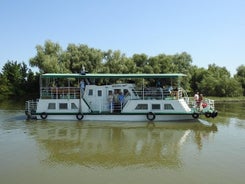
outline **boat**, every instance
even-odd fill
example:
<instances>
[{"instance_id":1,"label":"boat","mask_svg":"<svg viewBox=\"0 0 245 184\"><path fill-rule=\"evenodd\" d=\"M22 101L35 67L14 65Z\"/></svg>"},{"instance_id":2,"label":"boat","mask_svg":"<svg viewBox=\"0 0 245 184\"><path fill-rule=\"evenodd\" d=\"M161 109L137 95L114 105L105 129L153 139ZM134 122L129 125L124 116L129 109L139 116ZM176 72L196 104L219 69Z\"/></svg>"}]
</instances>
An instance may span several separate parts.
<instances>
[{"instance_id":1,"label":"boat","mask_svg":"<svg viewBox=\"0 0 245 184\"><path fill-rule=\"evenodd\" d=\"M201 105L192 100L188 96L186 90L181 87L181 81L186 75L181 73L161 74L97 74L82 72L80 73L47 73L40 75L40 95L39 99L26 101L25 106L25 113L28 119L51 120L68 120L91 121L112 121L117 122L128 121L132 122L139 121L177 121L198 119L202 114L206 117L216 117L218 113L214 106L214 100L204 98Z\"/></svg>"}]
</instances>

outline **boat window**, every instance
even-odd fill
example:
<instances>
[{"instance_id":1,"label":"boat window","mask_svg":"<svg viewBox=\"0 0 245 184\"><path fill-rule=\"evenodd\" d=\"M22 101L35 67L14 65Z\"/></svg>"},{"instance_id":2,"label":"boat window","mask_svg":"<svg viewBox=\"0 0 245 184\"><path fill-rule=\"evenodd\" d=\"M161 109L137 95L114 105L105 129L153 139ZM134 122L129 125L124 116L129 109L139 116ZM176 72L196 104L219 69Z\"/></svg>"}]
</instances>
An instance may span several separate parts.
<instances>
[{"instance_id":1,"label":"boat window","mask_svg":"<svg viewBox=\"0 0 245 184\"><path fill-rule=\"evenodd\" d=\"M98 90L98 96L102 96L102 90Z\"/></svg>"},{"instance_id":2,"label":"boat window","mask_svg":"<svg viewBox=\"0 0 245 184\"><path fill-rule=\"evenodd\" d=\"M93 96L93 90L91 89L89 89L88 95L91 96Z\"/></svg>"},{"instance_id":3,"label":"boat window","mask_svg":"<svg viewBox=\"0 0 245 184\"><path fill-rule=\"evenodd\" d=\"M152 109L155 110L160 110L160 104L152 104Z\"/></svg>"},{"instance_id":4,"label":"boat window","mask_svg":"<svg viewBox=\"0 0 245 184\"><path fill-rule=\"evenodd\" d=\"M147 110L148 108L148 104L138 104L135 109L138 110Z\"/></svg>"},{"instance_id":5,"label":"boat window","mask_svg":"<svg viewBox=\"0 0 245 184\"><path fill-rule=\"evenodd\" d=\"M59 109L67 109L68 107L67 103L59 103Z\"/></svg>"},{"instance_id":6,"label":"boat window","mask_svg":"<svg viewBox=\"0 0 245 184\"><path fill-rule=\"evenodd\" d=\"M56 109L56 104L54 103L49 103L48 105L48 109Z\"/></svg>"},{"instance_id":7,"label":"boat window","mask_svg":"<svg viewBox=\"0 0 245 184\"><path fill-rule=\"evenodd\" d=\"M164 109L167 110L174 110L173 106L170 104L164 104Z\"/></svg>"},{"instance_id":8,"label":"boat window","mask_svg":"<svg viewBox=\"0 0 245 184\"><path fill-rule=\"evenodd\" d=\"M78 108L75 103L71 103L71 109L78 109Z\"/></svg>"}]
</instances>

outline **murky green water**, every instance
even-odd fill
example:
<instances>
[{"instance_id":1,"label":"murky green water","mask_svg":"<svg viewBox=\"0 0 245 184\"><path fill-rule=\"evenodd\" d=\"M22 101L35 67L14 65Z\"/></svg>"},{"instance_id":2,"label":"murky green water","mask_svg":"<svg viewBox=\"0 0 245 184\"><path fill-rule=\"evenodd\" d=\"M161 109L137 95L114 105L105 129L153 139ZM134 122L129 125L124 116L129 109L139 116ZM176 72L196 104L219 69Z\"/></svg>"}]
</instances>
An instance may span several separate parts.
<instances>
[{"instance_id":1,"label":"murky green water","mask_svg":"<svg viewBox=\"0 0 245 184\"><path fill-rule=\"evenodd\" d=\"M129 183L139 184L160 183L203 183L216 184L244 183L245 157L245 103L233 103L217 104L216 108L220 111L217 119L208 119L204 118L196 122L157 123L153 124L141 123L125 123L77 122L70 122L26 121L22 107L15 104L5 104L0 104L0 184L9 184L22 183L29 184L50 183L54 184L71 183L112 184Z\"/></svg>"}]
</instances>

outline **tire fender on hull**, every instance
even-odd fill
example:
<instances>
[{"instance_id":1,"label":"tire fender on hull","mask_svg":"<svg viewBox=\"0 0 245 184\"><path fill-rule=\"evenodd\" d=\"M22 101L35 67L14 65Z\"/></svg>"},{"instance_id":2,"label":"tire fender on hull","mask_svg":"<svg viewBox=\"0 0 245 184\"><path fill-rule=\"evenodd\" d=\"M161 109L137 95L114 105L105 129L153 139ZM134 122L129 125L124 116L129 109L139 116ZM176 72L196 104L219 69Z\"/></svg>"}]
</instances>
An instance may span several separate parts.
<instances>
[{"instance_id":1,"label":"tire fender on hull","mask_svg":"<svg viewBox=\"0 0 245 184\"><path fill-rule=\"evenodd\" d=\"M151 121L153 121L154 120L156 116L153 112L150 112L146 114L147 119Z\"/></svg>"},{"instance_id":2,"label":"tire fender on hull","mask_svg":"<svg viewBox=\"0 0 245 184\"><path fill-rule=\"evenodd\" d=\"M48 115L47 114L46 112L42 112L40 116L42 119L46 119Z\"/></svg>"},{"instance_id":3,"label":"tire fender on hull","mask_svg":"<svg viewBox=\"0 0 245 184\"><path fill-rule=\"evenodd\" d=\"M76 115L77 120L82 120L84 116L83 114L79 113Z\"/></svg>"},{"instance_id":4,"label":"tire fender on hull","mask_svg":"<svg viewBox=\"0 0 245 184\"><path fill-rule=\"evenodd\" d=\"M207 118L210 118L212 114L210 112L206 112L205 115Z\"/></svg>"},{"instance_id":5,"label":"tire fender on hull","mask_svg":"<svg viewBox=\"0 0 245 184\"><path fill-rule=\"evenodd\" d=\"M193 112L192 117L195 119L199 118L199 114L198 113L194 113Z\"/></svg>"},{"instance_id":6,"label":"tire fender on hull","mask_svg":"<svg viewBox=\"0 0 245 184\"><path fill-rule=\"evenodd\" d=\"M218 112L216 111L214 111L211 116L213 117L211 118L215 118L218 114Z\"/></svg>"}]
</instances>

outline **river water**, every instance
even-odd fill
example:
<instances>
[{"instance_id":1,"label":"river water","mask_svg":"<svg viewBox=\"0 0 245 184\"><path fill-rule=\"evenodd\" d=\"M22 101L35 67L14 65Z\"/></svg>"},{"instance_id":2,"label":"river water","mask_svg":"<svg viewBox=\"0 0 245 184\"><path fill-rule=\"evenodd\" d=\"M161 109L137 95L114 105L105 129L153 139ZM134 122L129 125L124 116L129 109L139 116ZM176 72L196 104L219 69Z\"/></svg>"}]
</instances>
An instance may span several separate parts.
<instances>
[{"instance_id":1,"label":"river water","mask_svg":"<svg viewBox=\"0 0 245 184\"><path fill-rule=\"evenodd\" d=\"M56 184L79 183L102 184L122 184L129 183L138 184L161 183L180 183L184 184L197 183L221 184L244 183L245 157L245 103L229 103L215 104L219 114L216 119L201 117L199 121L190 122L140 123L81 122L77 121L68 122L25 120L23 105L0 103L0 184L18 184L22 183L29 184L49 183Z\"/></svg>"}]
</instances>

